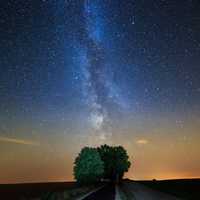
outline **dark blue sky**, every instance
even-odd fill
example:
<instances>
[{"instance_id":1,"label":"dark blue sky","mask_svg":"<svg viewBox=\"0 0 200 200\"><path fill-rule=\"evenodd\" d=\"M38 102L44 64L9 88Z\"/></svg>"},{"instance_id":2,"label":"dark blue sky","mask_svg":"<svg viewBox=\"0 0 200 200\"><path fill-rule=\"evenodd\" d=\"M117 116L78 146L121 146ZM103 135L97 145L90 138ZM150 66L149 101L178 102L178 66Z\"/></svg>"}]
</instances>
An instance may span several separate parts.
<instances>
[{"instance_id":1,"label":"dark blue sky","mask_svg":"<svg viewBox=\"0 0 200 200\"><path fill-rule=\"evenodd\" d=\"M1 93L2 103L6 99L14 98L15 103L36 100L38 104L48 101L50 95L53 99L56 95L60 95L66 100L72 101L71 94L75 99L80 97L75 93L81 88L76 88L77 74L81 76L80 67L74 67L73 60L77 49L82 48L80 45L84 46L88 39L87 31L92 32L99 31L104 60L106 66L113 74L115 80L118 84L123 83L128 91L127 98L129 93L132 103L136 100L145 103L152 105L156 102L156 107L159 102L165 101L170 104L177 104L177 98L183 97L179 103L198 103L199 99L199 55L200 43L199 5L198 1L187 1L174 2L164 1L94 1L94 10L96 17L93 18L95 25L91 24L88 31L84 16L84 5L83 1L24 1L19 2L14 1L1 1L1 8L1 47Z\"/></svg>"}]
</instances>

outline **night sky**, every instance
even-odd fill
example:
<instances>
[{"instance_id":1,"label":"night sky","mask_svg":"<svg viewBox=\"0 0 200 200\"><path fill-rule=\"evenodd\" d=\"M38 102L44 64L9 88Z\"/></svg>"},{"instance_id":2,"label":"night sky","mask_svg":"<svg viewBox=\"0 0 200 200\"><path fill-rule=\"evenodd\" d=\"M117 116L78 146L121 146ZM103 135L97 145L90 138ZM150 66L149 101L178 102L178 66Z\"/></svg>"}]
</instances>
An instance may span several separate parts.
<instances>
[{"instance_id":1,"label":"night sky","mask_svg":"<svg viewBox=\"0 0 200 200\"><path fill-rule=\"evenodd\" d=\"M200 162L199 158L200 150L200 21L200 0L192 0L69 0L0 0L0 182L60 181L73 179L72 169L74 158L83 146L94 146L102 144L123 145L127 150L133 164L126 176L135 179L158 179L200 177Z\"/></svg>"}]
</instances>

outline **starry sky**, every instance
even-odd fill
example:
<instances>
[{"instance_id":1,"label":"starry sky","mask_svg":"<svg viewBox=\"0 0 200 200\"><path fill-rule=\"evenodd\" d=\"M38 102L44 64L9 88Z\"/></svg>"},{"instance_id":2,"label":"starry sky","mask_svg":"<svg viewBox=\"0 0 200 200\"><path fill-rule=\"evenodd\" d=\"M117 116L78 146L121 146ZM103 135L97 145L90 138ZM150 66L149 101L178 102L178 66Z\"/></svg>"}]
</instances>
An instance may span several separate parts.
<instances>
[{"instance_id":1,"label":"starry sky","mask_svg":"<svg viewBox=\"0 0 200 200\"><path fill-rule=\"evenodd\" d=\"M0 5L0 153L0 183L51 181L64 181L73 180L72 170L74 158L83 146L96 146L101 144L122 145L127 149L132 165L126 176L133 179L163 179L200 177L200 162L199 158L200 148L200 14L200 4L199 0L99 0L1 0Z\"/></svg>"}]
</instances>

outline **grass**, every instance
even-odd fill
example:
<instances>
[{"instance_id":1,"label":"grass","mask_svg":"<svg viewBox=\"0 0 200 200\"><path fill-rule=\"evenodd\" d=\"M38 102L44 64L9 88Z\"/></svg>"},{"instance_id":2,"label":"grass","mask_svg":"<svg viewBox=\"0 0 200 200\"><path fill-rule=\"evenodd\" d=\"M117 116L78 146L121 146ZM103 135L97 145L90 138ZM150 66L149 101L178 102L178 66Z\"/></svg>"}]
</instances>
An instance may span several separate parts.
<instances>
[{"instance_id":1,"label":"grass","mask_svg":"<svg viewBox=\"0 0 200 200\"><path fill-rule=\"evenodd\" d=\"M0 199L13 200L13 199L18 200L29 200L33 199L42 200L73 200L91 191L100 185L80 186L78 185L74 182L55 182L53 183L37 183L17 184L0 184Z\"/></svg>"},{"instance_id":2,"label":"grass","mask_svg":"<svg viewBox=\"0 0 200 200\"><path fill-rule=\"evenodd\" d=\"M80 197L95 189L97 187L95 186L85 186L83 187L79 187L68 190L65 190L61 192L53 192L49 195L48 195L45 197L41 198L41 200L75 200Z\"/></svg>"},{"instance_id":3,"label":"grass","mask_svg":"<svg viewBox=\"0 0 200 200\"><path fill-rule=\"evenodd\" d=\"M200 199L200 179L180 179L178 180L166 180L158 181L154 180L146 181L134 181L134 182L142 184L146 186L155 190L170 194L174 196L178 197L185 200L195 200ZM135 199L134 197L134 193L133 193L125 186L124 182L129 182L131 185L132 180L126 179L119 185L120 187L120 195L122 200L131 200Z\"/></svg>"},{"instance_id":4,"label":"grass","mask_svg":"<svg viewBox=\"0 0 200 200\"><path fill-rule=\"evenodd\" d=\"M165 180L155 181L157 180L149 181L137 181L153 189L159 190L159 191L171 194L178 197L188 200L195 200L200 199L200 179L179 179L175 180Z\"/></svg>"}]
</instances>

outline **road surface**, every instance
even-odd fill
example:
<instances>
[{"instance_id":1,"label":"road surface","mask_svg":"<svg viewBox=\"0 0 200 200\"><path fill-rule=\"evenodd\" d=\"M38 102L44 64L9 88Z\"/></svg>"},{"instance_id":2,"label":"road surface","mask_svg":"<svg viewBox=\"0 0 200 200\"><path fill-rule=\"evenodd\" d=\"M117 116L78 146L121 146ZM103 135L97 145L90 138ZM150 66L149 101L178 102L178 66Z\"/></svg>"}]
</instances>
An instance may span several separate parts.
<instances>
[{"instance_id":1,"label":"road surface","mask_svg":"<svg viewBox=\"0 0 200 200\"><path fill-rule=\"evenodd\" d=\"M180 199L168 194L160 192L156 190L151 189L143 185L133 181L129 182L127 182L123 183L123 188L129 193L133 200L182 200Z\"/></svg>"},{"instance_id":2,"label":"road surface","mask_svg":"<svg viewBox=\"0 0 200 200\"><path fill-rule=\"evenodd\" d=\"M93 193L87 197L82 200L115 200L115 188L114 184L110 184Z\"/></svg>"}]
</instances>

